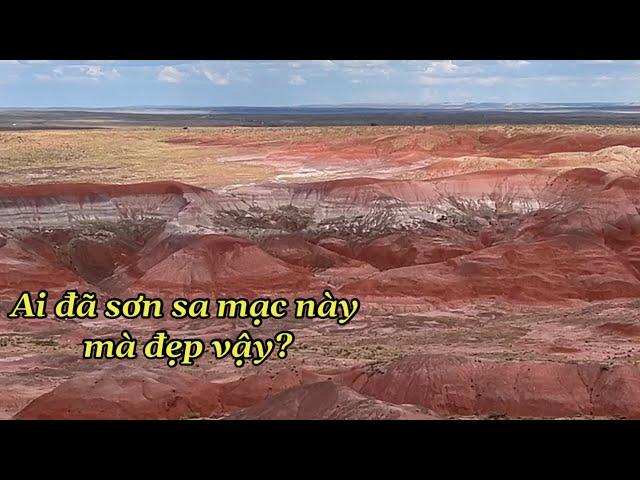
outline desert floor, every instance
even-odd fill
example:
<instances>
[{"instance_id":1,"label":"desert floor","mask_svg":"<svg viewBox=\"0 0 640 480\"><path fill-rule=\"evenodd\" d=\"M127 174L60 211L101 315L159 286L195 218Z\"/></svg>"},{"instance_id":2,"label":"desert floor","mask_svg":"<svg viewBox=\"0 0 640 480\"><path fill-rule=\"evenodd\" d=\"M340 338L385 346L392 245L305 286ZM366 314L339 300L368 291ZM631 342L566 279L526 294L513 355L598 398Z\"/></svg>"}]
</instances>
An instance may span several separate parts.
<instances>
[{"instance_id":1,"label":"desert floor","mask_svg":"<svg viewBox=\"0 0 640 480\"><path fill-rule=\"evenodd\" d=\"M0 132L0 418L640 418L640 128L533 125L529 126L176 128L151 127ZM258 329L241 320L121 320L7 319L7 314L20 293L42 289L54 296L68 289L97 292L100 298L135 296L139 291L163 298L235 296L319 297L325 289L362 302L361 312L344 327L327 320L267 320ZM231 360L202 356L194 366L167 367L161 360L82 360L82 339L116 337L124 328L142 339L161 329L181 338L232 338L245 328L263 338L287 328L297 336L285 361L271 357L261 366L236 368Z\"/></svg>"}]
</instances>

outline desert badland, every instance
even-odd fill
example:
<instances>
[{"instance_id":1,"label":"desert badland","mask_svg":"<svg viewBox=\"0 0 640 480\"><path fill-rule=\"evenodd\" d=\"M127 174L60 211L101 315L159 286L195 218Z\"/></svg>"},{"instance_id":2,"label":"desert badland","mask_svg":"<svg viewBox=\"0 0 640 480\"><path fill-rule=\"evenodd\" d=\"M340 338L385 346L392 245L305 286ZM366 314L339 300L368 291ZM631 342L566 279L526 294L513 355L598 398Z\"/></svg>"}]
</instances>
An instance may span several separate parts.
<instances>
[{"instance_id":1,"label":"desert badland","mask_svg":"<svg viewBox=\"0 0 640 480\"><path fill-rule=\"evenodd\" d=\"M0 131L0 418L401 418L640 418L640 129L633 126L544 125L241 127L122 126L96 129L10 130ZM52 296L69 289L93 291L106 298L147 292L161 297L236 295L318 296L325 289L361 299L362 309L348 325L286 319L266 322L257 330L239 321L199 320L8 320L7 313L21 292L46 289ZM267 336L285 326L297 335L286 360L238 369L232 363L203 358L193 367L171 369L144 359L119 362L81 359L82 338L115 336L124 328L143 336L161 328L186 337L227 336L246 328Z\"/></svg>"}]
</instances>

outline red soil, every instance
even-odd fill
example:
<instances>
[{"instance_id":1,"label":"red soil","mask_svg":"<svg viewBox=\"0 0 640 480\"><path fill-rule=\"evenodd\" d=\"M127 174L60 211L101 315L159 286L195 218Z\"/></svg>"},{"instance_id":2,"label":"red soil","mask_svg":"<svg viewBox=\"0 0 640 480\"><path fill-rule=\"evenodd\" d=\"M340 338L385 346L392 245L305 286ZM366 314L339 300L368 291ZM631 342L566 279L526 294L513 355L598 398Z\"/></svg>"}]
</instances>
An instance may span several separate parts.
<instances>
[{"instance_id":1,"label":"red soil","mask_svg":"<svg viewBox=\"0 0 640 480\"><path fill-rule=\"evenodd\" d=\"M568 134L542 133L533 134L527 133L514 134L510 136L503 132L493 131L467 131L453 133L447 138L436 146L431 152L440 156L447 156L451 157L467 155L477 155L502 158L515 158L525 156L545 155L566 152L592 152L613 146L624 145L630 147L640 147L640 135L625 135L615 134L599 135L591 133L572 133Z\"/></svg>"},{"instance_id":2,"label":"red soil","mask_svg":"<svg viewBox=\"0 0 640 480\"><path fill-rule=\"evenodd\" d=\"M343 419L360 420L409 419L413 420L439 418L428 414L415 407L393 405L388 403L363 396L348 388L329 381L325 381L293 387L258 404L230 415L227 419L281 420L292 419L315 420L339 420Z\"/></svg>"},{"instance_id":3,"label":"red soil","mask_svg":"<svg viewBox=\"0 0 640 480\"><path fill-rule=\"evenodd\" d=\"M119 365L71 379L31 402L16 415L16 419L174 419L198 417L217 417L232 414L226 418L235 419L251 418L256 419L301 418L308 419L415 419L436 418L416 407L394 405L363 396L346 387L327 381L330 377L295 368L261 372L238 380L219 383L210 382L176 370L146 370L138 367Z\"/></svg>"},{"instance_id":4,"label":"red soil","mask_svg":"<svg viewBox=\"0 0 640 480\"><path fill-rule=\"evenodd\" d=\"M630 324L631 323L611 322L607 322L597 327L599 331L603 333L626 337L640 337L640 325L636 323Z\"/></svg>"},{"instance_id":5,"label":"red soil","mask_svg":"<svg viewBox=\"0 0 640 480\"><path fill-rule=\"evenodd\" d=\"M132 291L157 292L169 295L218 294L234 294L255 295L262 292L301 291L320 286L307 269L294 266L267 254L252 242L238 238L214 235L207 235L199 238L152 267L138 280L128 288Z\"/></svg>"},{"instance_id":6,"label":"red soil","mask_svg":"<svg viewBox=\"0 0 640 480\"><path fill-rule=\"evenodd\" d=\"M291 234L293 235L275 235L267 238L260 242L260 248L272 255L291 264L312 269L323 270L330 268L361 266L362 262L352 259L320 246L307 241L300 235Z\"/></svg>"},{"instance_id":7,"label":"red soil","mask_svg":"<svg viewBox=\"0 0 640 480\"><path fill-rule=\"evenodd\" d=\"M0 293L0 300L16 300L18 295L24 291L37 292L41 290L47 290L52 295L60 293L67 289L74 289L86 290L90 289L86 281L56 261L55 256L51 248L40 244L37 249L32 249L12 239L0 239Z\"/></svg>"},{"instance_id":8,"label":"red soil","mask_svg":"<svg viewBox=\"0 0 640 480\"><path fill-rule=\"evenodd\" d=\"M114 294L124 292L133 283L144 275L148 270L162 261L175 252L187 246L197 238L192 235L167 235L162 231L147 240L142 248L138 249L135 256L128 262L124 261L114 269L111 275L102 279L98 285L105 290Z\"/></svg>"},{"instance_id":9,"label":"red soil","mask_svg":"<svg viewBox=\"0 0 640 480\"><path fill-rule=\"evenodd\" d=\"M327 237L320 239L317 243L317 245L323 248L334 252L342 256L353 258L355 257L355 255L353 247L350 243L343 239L337 238Z\"/></svg>"},{"instance_id":10,"label":"red soil","mask_svg":"<svg viewBox=\"0 0 640 480\"><path fill-rule=\"evenodd\" d=\"M220 400L220 386L176 370L159 370L155 372L123 366L104 369L71 379L50 392L34 400L14 417L20 419L174 419L220 415L224 410Z\"/></svg>"},{"instance_id":11,"label":"red soil","mask_svg":"<svg viewBox=\"0 0 640 480\"><path fill-rule=\"evenodd\" d=\"M95 285L105 278L113 274L114 270L124 265L129 265L136 257L136 249L131 245L117 239L110 242L103 242L80 238L73 240L69 243L69 266L83 278Z\"/></svg>"},{"instance_id":12,"label":"red soil","mask_svg":"<svg viewBox=\"0 0 640 480\"><path fill-rule=\"evenodd\" d=\"M640 333L633 302L622 318L614 307L620 299L640 298L640 178L632 176L634 152L616 168L566 168L573 156L558 156L536 163L544 155L566 152L593 152L616 145L640 147L640 135L518 133L490 130L425 128L381 136L373 130L346 138L245 139L243 135L170 139L174 143L247 149L275 165L356 166L369 177L297 184L249 185L236 191L215 193L175 182L128 185L58 184L22 187L0 186L0 204L5 214L0 235L0 298L2 309L22 291L46 289L53 295L66 289L103 290L114 294L149 292L167 297L232 295L250 297L318 293L328 285L342 295L356 295L363 301L363 313L345 328L319 323L300 327L299 358L341 370L334 375L293 368L213 384L223 367L202 363L208 369L200 378L172 369L144 370L135 364L81 375L94 366L78 359L74 349L85 335L106 333L110 325L97 322L60 323L52 320L2 323L3 366L0 378L3 388L29 371L23 391L6 393L0 404L11 415L29 398L54 389L29 404L16 418L182 418L192 416L242 418L423 418L437 415L541 417L605 416L640 418L640 377L635 349ZM346 224L377 209L398 208L398 217L445 206L449 216L433 218L434 224L404 231L395 224L366 236L323 227L300 235L272 234L278 227L252 230L251 221L232 232L261 240L211 234L228 229L215 215L239 205L264 211L288 205L314 209L314 219L342 215ZM154 211L152 230L136 234L118 230L118 221L137 219L130 212ZM455 201L494 201L496 212L484 219ZM182 322L177 328L191 334L227 331L221 322L211 327ZM549 310L573 307L587 311L579 322L566 317L550 319ZM372 359L393 358L394 351L429 353L364 368ZM506 320L525 311L536 327ZM159 322L137 322L135 328L156 328ZM497 206L501 196L512 196L513 204ZM102 214L115 229L102 230ZM616 360L608 367L591 358ZM430 354L455 350L460 356ZM407 331L421 333L408 343ZM495 360L513 355L518 361Z\"/></svg>"},{"instance_id":13,"label":"red soil","mask_svg":"<svg viewBox=\"0 0 640 480\"><path fill-rule=\"evenodd\" d=\"M287 389L324 380L323 376L302 370L286 369L250 375L239 380L217 383L211 382L175 369L160 368L155 370L145 369L131 365L118 365L80 376L64 382L58 387L34 400L14 416L19 419L175 419L197 417L218 417L259 403Z\"/></svg>"},{"instance_id":14,"label":"red soil","mask_svg":"<svg viewBox=\"0 0 640 480\"><path fill-rule=\"evenodd\" d=\"M435 264L413 266L389 270L375 275L367 279L347 284L341 289L342 293L364 296L406 296L421 297L433 302L459 301L480 298L499 298L503 300L530 303L548 303L581 300L591 301L640 296L640 281L618 257L608 249L578 236L562 236L551 240L528 243L521 242L505 243Z\"/></svg>"},{"instance_id":15,"label":"red soil","mask_svg":"<svg viewBox=\"0 0 640 480\"><path fill-rule=\"evenodd\" d=\"M408 266L443 262L448 259L471 253L473 245L473 241L457 231L449 230L444 230L433 235L401 234L394 234L380 237L356 249L355 257L380 269L385 270Z\"/></svg>"},{"instance_id":16,"label":"red soil","mask_svg":"<svg viewBox=\"0 0 640 480\"><path fill-rule=\"evenodd\" d=\"M426 180L398 180L384 179L361 181L357 178L342 181L318 182L295 184L289 187L296 201L307 199L317 199L350 206L368 206L381 199L392 199L413 204L429 205L443 201L450 197L477 199L488 198L494 193L512 194L521 199L534 200L544 193L556 176L553 171L541 169L509 169L474 172ZM567 179L566 182L559 182L556 187L568 188L565 183L571 186L578 185L590 187L576 179Z\"/></svg>"},{"instance_id":17,"label":"red soil","mask_svg":"<svg viewBox=\"0 0 640 480\"><path fill-rule=\"evenodd\" d=\"M526 361L514 362L487 361L439 356L422 355L397 361L379 371L369 371L358 369L343 375L340 380L362 394L393 403L410 403L430 409L441 415L528 417L604 416L613 417L640 418L640 369L632 366L620 366L608 368L593 364L582 364Z\"/></svg>"},{"instance_id":18,"label":"red soil","mask_svg":"<svg viewBox=\"0 0 640 480\"><path fill-rule=\"evenodd\" d=\"M396 134L378 135L373 129L370 133L347 138L323 137L311 140L302 136L295 139L280 140L272 138L252 141L242 136L221 135L206 137L176 137L167 139L168 143L200 146L232 147L238 149L247 149L258 154L263 153L269 160L288 159L304 159L306 163L327 165L378 159L385 159L401 164L406 164L432 157L485 156L499 158L514 158L568 152L593 152L614 146L640 147L640 134L598 134L586 132L558 133L549 132L508 134L504 131L492 130L457 129L448 130L424 128L410 129Z\"/></svg>"},{"instance_id":19,"label":"red soil","mask_svg":"<svg viewBox=\"0 0 640 480\"><path fill-rule=\"evenodd\" d=\"M132 366L116 366L76 377L32 401L14 417L20 419L167 419L226 416L232 419L414 419L456 416L528 418L589 417L640 418L640 369L631 365L606 366L590 362L492 361L443 355L417 355L383 364L355 368L327 375L292 368L246 376L239 380L215 383L173 369L145 370Z\"/></svg>"},{"instance_id":20,"label":"red soil","mask_svg":"<svg viewBox=\"0 0 640 480\"><path fill-rule=\"evenodd\" d=\"M49 197L58 198L80 198L86 201L104 196L111 197L118 197L132 195L152 195L181 194L189 192L199 192L204 190L197 187L173 181L161 181L133 184L68 184L64 183L15 186L0 185L0 200L5 199L14 200L18 198L31 199L41 199Z\"/></svg>"},{"instance_id":21,"label":"red soil","mask_svg":"<svg viewBox=\"0 0 640 480\"><path fill-rule=\"evenodd\" d=\"M640 147L640 135L599 135L586 133L576 134L557 135L548 133L533 135L518 135L514 137L496 136L490 139L482 136L478 138L479 143L476 147L476 151L485 152L492 156L510 158L526 155L543 155L564 152L592 152L614 146L623 145L631 147Z\"/></svg>"},{"instance_id":22,"label":"red soil","mask_svg":"<svg viewBox=\"0 0 640 480\"><path fill-rule=\"evenodd\" d=\"M267 238L260 243L260 247L268 253L291 264L310 269L317 278L333 286L341 286L349 282L372 275L378 271L369 263L350 258L323 247L306 241L300 235L275 235Z\"/></svg>"},{"instance_id":23,"label":"red soil","mask_svg":"<svg viewBox=\"0 0 640 480\"><path fill-rule=\"evenodd\" d=\"M266 400L279 393L288 389L325 380L323 375L293 366L289 368L285 368L252 374L235 381L224 384L222 397L226 409L230 412L250 407Z\"/></svg>"}]
</instances>

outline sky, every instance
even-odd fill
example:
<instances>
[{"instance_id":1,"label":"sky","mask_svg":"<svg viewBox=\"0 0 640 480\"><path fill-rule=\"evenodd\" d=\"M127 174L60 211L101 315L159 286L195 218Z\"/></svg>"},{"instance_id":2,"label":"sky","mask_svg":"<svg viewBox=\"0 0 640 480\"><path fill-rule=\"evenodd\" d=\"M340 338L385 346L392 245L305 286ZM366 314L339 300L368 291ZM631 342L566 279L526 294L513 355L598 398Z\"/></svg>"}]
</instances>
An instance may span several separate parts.
<instances>
[{"instance_id":1,"label":"sky","mask_svg":"<svg viewBox=\"0 0 640 480\"><path fill-rule=\"evenodd\" d=\"M392 60L206 61L76 61L0 60L0 107L75 107L164 106L277 106L367 104L403 104L420 105L436 103L495 102L503 103L558 102L562 103L593 102L640 103L640 61L538 61L515 60L495 61L434 60Z\"/></svg>"}]
</instances>

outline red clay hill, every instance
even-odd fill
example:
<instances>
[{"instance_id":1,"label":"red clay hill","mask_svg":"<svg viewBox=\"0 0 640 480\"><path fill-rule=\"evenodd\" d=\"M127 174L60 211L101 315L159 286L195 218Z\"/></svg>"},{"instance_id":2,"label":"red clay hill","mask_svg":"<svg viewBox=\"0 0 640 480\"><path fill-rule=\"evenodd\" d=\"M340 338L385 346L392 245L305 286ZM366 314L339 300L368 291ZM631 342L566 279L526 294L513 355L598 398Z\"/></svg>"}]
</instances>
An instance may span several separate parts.
<instances>
[{"instance_id":1,"label":"red clay hill","mask_svg":"<svg viewBox=\"0 0 640 480\"><path fill-rule=\"evenodd\" d=\"M165 136L163 146L182 144L192 156L202 152L202 168L261 168L274 174L260 184L238 181L217 190L170 181L153 181L131 185L65 184L0 185L0 415L19 418L303 418L308 419L498 417L640 417L640 167L640 134L635 128L526 126L518 127L446 127L204 130ZM235 336L244 326L230 321L186 321L54 320L18 322L4 318L19 292L47 289L52 297L66 289L95 290L102 298L146 292L166 298L206 296L318 296L329 287L335 295L360 298L363 310L345 327L324 321L265 323L259 332L269 335L285 324L297 335L287 360L254 369L206 357L191 368L170 368L141 358L113 366L109 362L81 360L79 352L81 338L116 336L124 327L143 337L160 328L188 337Z\"/></svg>"}]
</instances>

